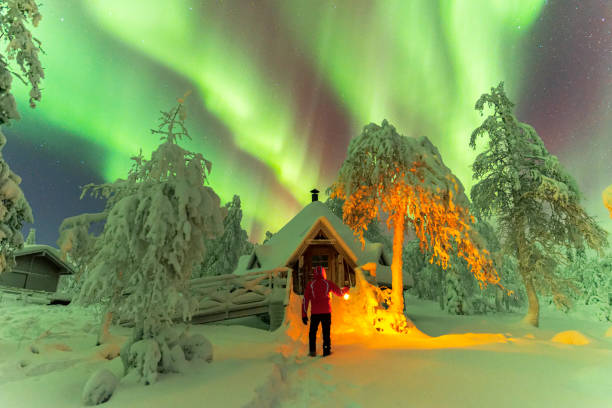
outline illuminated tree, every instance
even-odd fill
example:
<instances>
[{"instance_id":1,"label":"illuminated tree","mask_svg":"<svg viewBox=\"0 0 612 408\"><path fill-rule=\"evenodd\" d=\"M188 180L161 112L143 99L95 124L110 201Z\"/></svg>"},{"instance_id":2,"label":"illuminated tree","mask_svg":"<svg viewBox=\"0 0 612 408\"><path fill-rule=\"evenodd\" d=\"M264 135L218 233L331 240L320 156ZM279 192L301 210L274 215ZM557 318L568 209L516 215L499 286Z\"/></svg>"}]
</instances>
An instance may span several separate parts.
<instances>
[{"instance_id":1,"label":"illuminated tree","mask_svg":"<svg viewBox=\"0 0 612 408\"><path fill-rule=\"evenodd\" d=\"M361 134L350 142L346 158L342 165L337 180L332 187L332 198L346 199L343 206L343 220L364 243L364 232L370 222L379 216L381 211L387 214L387 225L393 232L392 285L391 310L399 314L403 309L403 288L402 261L404 234L407 221L412 222L422 250L431 250L430 262L435 261L444 268L448 267L449 257L455 242L458 255L466 260L472 273L484 284L497 283L499 279L486 252L474 239L475 235L470 226L473 220L468 211L468 201L461 184L443 163L438 151L426 137L416 138L407 138L399 134L385 119L380 126L373 123L365 126Z\"/></svg>"},{"instance_id":2,"label":"illuminated tree","mask_svg":"<svg viewBox=\"0 0 612 408\"><path fill-rule=\"evenodd\" d=\"M486 218L493 215L498 222L505 251L516 255L519 271L526 289L529 305L526 321L537 328L539 322L539 311L538 292L551 292L559 307L568 301L564 293L565 283L555 272L557 262L565 262L567 250L583 248L585 244L599 252L606 243L606 233L584 210L579 204L580 195L575 182L560 164L556 157L548 152L539 136L532 127L517 120L513 113L514 104L506 97L502 82L488 94L483 94L476 103L475 107L482 115L485 104L493 109L493 113L486 118L482 124L471 133L470 146L476 149L476 139L481 136L488 136L488 142L484 151L478 155L473 165L474 177L478 181L470 193L476 213Z\"/></svg>"},{"instance_id":3,"label":"illuminated tree","mask_svg":"<svg viewBox=\"0 0 612 408\"><path fill-rule=\"evenodd\" d=\"M27 25L37 26L42 17L34 0L8 0L0 2L0 45L6 53L0 52L0 127L20 118L14 97L11 92L13 76L19 79L26 85L30 87L30 106L35 108L35 101L40 101L41 95L39 86L44 74L42 67L38 58L40 42L31 35ZM20 186L21 178L12 171L2 157L2 150L6 143L6 139L0 128L0 273L10 269L14 266L14 250L23 246L23 239L21 228L24 222L33 222L31 209L24 196Z\"/></svg>"},{"instance_id":4,"label":"illuminated tree","mask_svg":"<svg viewBox=\"0 0 612 408\"><path fill-rule=\"evenodd\" d=\"M612 185L610 185L603 191L602 196L603 201L604 205L608 210L610 214L611 219L612 217Z\"/></svg>"}]
</instances>

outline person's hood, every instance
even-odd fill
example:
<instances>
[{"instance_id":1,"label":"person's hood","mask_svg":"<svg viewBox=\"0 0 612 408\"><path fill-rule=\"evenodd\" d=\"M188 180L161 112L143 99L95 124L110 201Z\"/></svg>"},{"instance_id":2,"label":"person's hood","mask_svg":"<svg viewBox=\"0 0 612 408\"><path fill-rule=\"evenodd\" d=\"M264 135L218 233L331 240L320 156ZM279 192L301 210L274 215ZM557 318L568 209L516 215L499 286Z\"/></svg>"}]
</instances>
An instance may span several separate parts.
<instances>
[{"instance_id":1,"label":"person's hood","mask_svg":"<svg viewBox=\"0 0 612 408\"><path fill-rule=\"evenodd\" d=\"M314 272L314 279L326 279L326 272L324 267L320 266L316 266Z\"/></svg>"}]
</instances>

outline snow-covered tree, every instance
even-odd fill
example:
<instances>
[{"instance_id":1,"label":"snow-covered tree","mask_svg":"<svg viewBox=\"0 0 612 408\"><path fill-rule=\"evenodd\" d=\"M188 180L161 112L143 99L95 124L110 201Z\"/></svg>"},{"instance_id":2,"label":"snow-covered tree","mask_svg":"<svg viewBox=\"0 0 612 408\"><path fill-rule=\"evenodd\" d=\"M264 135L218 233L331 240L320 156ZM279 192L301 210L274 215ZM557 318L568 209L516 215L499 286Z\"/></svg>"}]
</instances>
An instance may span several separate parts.
<instances>
[{"instance_id":1,"label":"snow-covered tree","mask_svg":"<svg viewBox=\"0 0 612 408\"><path fill-rule=\"evenodd\" d=\"M459 315L470 314L470 307L468 303L468 296L458 273L456 272L453 264L451 267L447 268L444 278L445 282L444 299L444 309L448 311L449 313Z\"/></svg>"},{"instance_id":2,"label":"snow-covered tree","mask_svg":"<svg viewBox=\"0 0 612 408\"><path fill-rule=\"evenodd\" d=\"M91 266L91 262L96 252L96 245L98 237L90 232L92 224L105 221L107 216L106 212L99 213L87 213L76 216L66 218L62 222L59 229L59 236L57 243L60 250L61 258L71 264L75 272L75 275L67 275L60 278L61 287L57 290L74 297L79 294L82 284L82 277Z\"/></svg>"},{"instance_id":3,"label":"snow-covered tree","mask_svg":"<svg viewBox=\"0 0 612 408\"><path fill-rule=\"evenodd\" d=\"M416 138L406 138L398 133L385 119L380 126L373 123L365 126L360 136L351 140L345 160L342 165L337 180L332 187L332 198L340 198L345 200L343 207L343 221L354 230L363 242L364 230L372 220L378 218L381 211L387 214L387 226L393 230L393 244L391 309L399 314L403 309L403 287L402 264L404 234L407 221L412 222L423 249L431 248L433 259L446 269L453 241L457 243L459 255L467 260L472 273L483 283L497 283L499 279L490 260L474 240L470 230L471 218L468 208L468 201L461 184L444 164L438 151L426 137Z\"/></svg>"},{"instance_id":4,"label":"snow-covered tree","mask_svg":"<svg viewBox=\"0 0 612 408\"><path fill-rule=\"evenodd\" d=\"M571 292L572 298L575 302L591 311L598 320L605 321L612 321L612 253L608 252L603 256L597 256L586 251L579 251L569 264L560 267L562 276L570 280L576 290Z\"/></svg>"},{"instance_id":5,"label":"snow-covered tree","mask_svg":"<svg viewBox=\"0 0 612 408\"><path fill-rule=\"evenodd\" d=\"M0 3L0 45L3 49L0 53L0 273L10 269L15 265L13 251L23 246L23 239L21 229L24 222L33 222L31 209L24 196L20 186L21 178L10 170L9 166L2 157L2 150L7 141L1 129L2 126L20 118L12 91L12 81L14 76L30 87L30 106L35 108L35 102L41 100L40 83L44 74L38 55L40 48L40 42L31 35L28 25L37 26L42 17L34 0L7 0Z\"/></svg>"},{"instance_id":6,"label":"snow-covered tree","mask_svg":"<svg viewBox=\"0 0 612 408\"><path fill-rule=\"evenodd\" d=\"M189 320L195 304L190 295L188 283L194 268L201 264L206 250L204 241L222 234L224 213L219 198L211 188L205 185L212 164L200 154L188 151L179 146L177 142L190 136L184 123L185 111L181 98L179 104L168 112L162 112L159 128L151 132L160 135L162 142L147 161L141 154L135 158L127 180L121 182L122 194L110 209L91 269L87 271L77 302L85 305L106 300L109 312L117 319L133 321L134 328L131 340L127 342L121 354L127 371L147 383L154 381L158 372L170 371L185 358L186 348L184 339L171 329L174 320L181 315L184 320Z\"/></svg>"},{"instance_id":7,"label":"snow-covered tree","mask_svg":"<svg viewBox=\"0 0 612 408\"><path fill-rule=\"evenodd\" d=\"M220 237L206 241L206 257L199 271L198 276L212 276L232 273L238 264L240 256L250 253L253 249L253 244L248 241L248 235L246 231L241 228L242 213L240 197L234 194L232 201L226 204L225 207L227 214L223 222L223 233Z\"/></svg>"},{"instance_id":8,"label":"snow-covered tree","mask_svg":"<svg viewBox=\"0 0 612 408\"><path fill-rule=\"evenodd\" d=\"M569 249L588 246L599 251L606 243L606 232L581 208L579 191L574 181L561 165L556 157L549 153L535 130L530 126L517 120L513 113L514 104L506 97L502 82L488 94L483 94L476 103L475 108L482 114L486 104L494 110L472 133L469 146L476 149L476 139L481 136L489 137L483 152L478 155L473 165L474 177L477 181L470 193L476 214L485 218L494 216L498 221L505 252L514 254L518 261L518 268L526 289L529 305L526 320L530 325L539 326L539 314L538 291L551 291L560 306L567 300L564 291L567 283L555 273L556 264L566 258L565 252Z\"/></svg>"}]
</instances>

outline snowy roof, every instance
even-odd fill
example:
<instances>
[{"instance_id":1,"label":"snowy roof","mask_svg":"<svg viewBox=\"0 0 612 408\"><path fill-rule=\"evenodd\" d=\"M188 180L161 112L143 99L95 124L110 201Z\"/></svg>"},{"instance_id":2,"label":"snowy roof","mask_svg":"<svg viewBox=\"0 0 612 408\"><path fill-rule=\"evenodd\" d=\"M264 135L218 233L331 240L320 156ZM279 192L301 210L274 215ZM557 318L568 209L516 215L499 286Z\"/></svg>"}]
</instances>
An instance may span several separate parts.
<instances>
[{"instance_id":1,"label":"snowy roof","mask_svg":"<svg viewBox=\"0 0 612 408\"><path fill-rule=\"evenodd\" d=\"M19 249L14 252L14 256L17 257L23 256L31 254L40 254L47 257L61 269L65 271L63 274L73 274L74 272L73 268L66 262L61 259L61 255L59 249L52 247L48 245L30 245L26 244L22 249Z\"/></svg>"},{"instance_id":2,"label":"snowy roof","mask_svg":"<svg viewBox=\"0 0 612 408\"><path fill-rule=\"evenodd\" d=\"M391 284L391 275L390 268L384 266L379 263L381 256L387 265L391 265L391 257L384 251L383 244L366 241L364 250L361 243L349 227L342 222L323 202L315 201L309 204L273 236L266 244L256 246L252 254L241 257L234 273L242 275L242 274L285 266L294 261L299 254L298 252L304 245L304 241L317 232L321 228L325 229L331 234L330 239L335 239L338 245L343 251L349 261L356 267L372 262L377 264L377 282Z\"/></svg>"}]
</instances>

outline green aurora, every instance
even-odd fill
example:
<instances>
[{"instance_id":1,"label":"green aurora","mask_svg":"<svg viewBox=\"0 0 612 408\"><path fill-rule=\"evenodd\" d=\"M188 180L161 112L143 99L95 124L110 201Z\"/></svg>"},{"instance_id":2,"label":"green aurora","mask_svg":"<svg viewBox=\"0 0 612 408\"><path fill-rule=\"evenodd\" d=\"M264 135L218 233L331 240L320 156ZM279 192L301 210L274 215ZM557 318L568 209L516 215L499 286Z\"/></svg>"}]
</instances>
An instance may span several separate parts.
<instances>
[{"instance_id":1,"label":"green aurora","mask_svg":"<svg viewBox=\"0 0 612 408\"><path fill-rule=\"evenodd\" d=\"M78 153L85 162L102 164L93 170L107 181L126 176L131 157L141 148L147 156L159 142L148 130L156 125L159 111L171 107L176 98L191 90L188 102L190 132L194 138L186 147L201 152L214 163L210 183L225 203L235 194L241 195L245 217L243 225L257 241L265 230L277 231L310 199L308 191L315 186L322 190L333 181L351 137L356 136L365 124L389 119L404 136L427 135L439 149L447 165L459 176L468 190L472 184L470 165L476 155L468 147L469 134L482 120L472 107L478 96L503 79L509 92L518 103L528 86L523 43L544 9L546 0L402 1L189 1L111 0L69 1L47 0L42 6L43 20L33 34L43 42L45 75L42 103L34 110L26 109L26 100L18 100L23 119L12 128L33 144L49 142L48 155L71 151L76 140L85 140L92 150ZM36 193L30 193L24 180L23 188L36 213ZM42 127L62 136L51 142ZM334 122L345 124L336 135ZM334 112L322 117L321 112Z\"/></svg>"}]
</instances>

